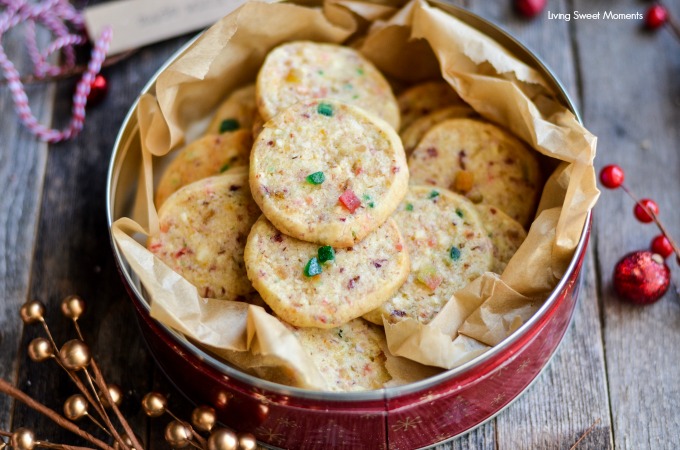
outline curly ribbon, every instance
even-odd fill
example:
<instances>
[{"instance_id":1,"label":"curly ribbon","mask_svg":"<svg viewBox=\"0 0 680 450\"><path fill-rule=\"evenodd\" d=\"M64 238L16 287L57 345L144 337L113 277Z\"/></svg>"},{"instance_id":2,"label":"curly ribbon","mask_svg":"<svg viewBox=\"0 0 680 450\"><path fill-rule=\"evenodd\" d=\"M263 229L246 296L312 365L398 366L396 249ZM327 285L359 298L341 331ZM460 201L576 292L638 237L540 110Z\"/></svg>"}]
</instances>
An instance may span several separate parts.
<instances>
[{"instance_id":1,"label":"curly ribbon","mask_svg":"<svg viewBox=\"0 0 680 450\"><path fill-rule=\"evenodd\" d=\"M25 25L25 34L26 46L33 65L33 73L38 78L60 75L75 66L75 57L74 46L86 44L83 15L65 0L48 0L34 5L25 0L0 0L0 6L6 7L0 18L0 66L9 87L16 110L22 123L39 139L52 143L67 140L75 136L82 130L86 114L85 109L92 84L104 61L112 38L112 28L105 28L94 44L88 65L77 85L73 97L71 119L66 129L58 130L40 124L32 113L20 74L6 54L1 38L10 30L21 24ZM42 51L37 46L36 27L37 23L49 30L54 38ZM64 67L49 63L50 56L62 51L65 61Z\"/></svg>"}]
</instances>

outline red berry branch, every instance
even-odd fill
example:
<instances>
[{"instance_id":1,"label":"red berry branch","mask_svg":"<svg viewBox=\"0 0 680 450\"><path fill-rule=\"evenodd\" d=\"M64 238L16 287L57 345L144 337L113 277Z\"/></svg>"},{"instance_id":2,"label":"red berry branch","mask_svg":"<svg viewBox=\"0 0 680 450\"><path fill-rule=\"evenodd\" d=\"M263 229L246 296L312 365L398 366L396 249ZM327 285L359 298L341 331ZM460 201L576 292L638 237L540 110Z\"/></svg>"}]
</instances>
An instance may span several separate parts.
<instances>
[{"instance_id":1,"label":"red berry branch","mask_svg":"<svg viewBox=\"0 0 680 450\"><path fill-rule=\"evenodd\" d=\"M648 304L656 302L664 295L670 285L670 270L664 260L675 253L676 261L680 266L680 249L659 218L659 208L656 202L650 199L638 199L624 183L625 173L619 165L607 165L600 171L600 181L603 186L610 189L622 188L635 202L633 213L641 223L655 223L662 233L655 237L650 244L651 251L639 251L628 254L617 263L614 275L614 287L619 295L637 304Z\"/></svg>"}]
</instances>

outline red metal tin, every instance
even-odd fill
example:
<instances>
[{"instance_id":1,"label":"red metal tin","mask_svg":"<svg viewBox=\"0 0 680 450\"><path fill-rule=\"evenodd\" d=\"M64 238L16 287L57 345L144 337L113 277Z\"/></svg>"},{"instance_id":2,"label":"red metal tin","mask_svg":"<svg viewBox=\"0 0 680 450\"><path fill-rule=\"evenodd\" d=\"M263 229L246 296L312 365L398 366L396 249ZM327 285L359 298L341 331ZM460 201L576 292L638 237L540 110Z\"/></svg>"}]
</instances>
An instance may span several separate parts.
<instances>
[{"instance_id":1,"label":"red metal tin","mask_svg":"<svg viewBox=\"0 0 680 450\"><path fill-rule=\"evenodd\" d=\"M141 331L158 364L174 384L194 402L214 406L222 422L240 431L253 432L263 445L282 448L329 449L409 449L429 446L465 433L492 417L519 396L541 372L560 343L570 323L579 292L581 269L590 232L591 218L589 214L578 246L564 277L536 314L507 339L486 353L460 367L411 385L359 393L316 392L279 385L250 376L214 358L179 334L158 323L149 316L149 304L139 283L113 242L113 249L124 282L136 309ZM134 104L125 120L116 142L109 170L107 208L109 225L129 211L139 172L138 129ZM526 63L540 71L553 86L565 105L578 115L564 89L542 62L528 50L496 26L462 9L443 3L432 3L497 40ZM143 91L153 91L156 75ZM183 48L169 62L181 55Z\"/></svg>"}]
</instances>

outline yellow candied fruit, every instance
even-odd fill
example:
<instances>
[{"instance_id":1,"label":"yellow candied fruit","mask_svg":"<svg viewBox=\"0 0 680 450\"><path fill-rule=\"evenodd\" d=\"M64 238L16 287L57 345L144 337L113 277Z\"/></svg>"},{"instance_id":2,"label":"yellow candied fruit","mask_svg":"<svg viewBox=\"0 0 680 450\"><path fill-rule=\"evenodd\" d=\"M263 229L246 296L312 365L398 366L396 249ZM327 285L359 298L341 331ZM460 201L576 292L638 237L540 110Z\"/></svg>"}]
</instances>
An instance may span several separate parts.
<instances>
[{"instance_id":1,"label":"yellow candied fruit","mask_svg":"<svg viewBox=\"0 0 680 450\"><path fill-rule=\"evenodd\" d=\"M285 79L287 83L299 83L303 80L301 80L302 74L300 70L296 68L292 68L288 73Z\"/></svg>"},{"instance_id":2,"label":"yellow candied fruit","mask_svg":"<svg viewBox=\"0 0 680 450\"><path fill-rule=\"evenodd\" d=\"M456 175L454 183L454 190L464 194L468 192L472 189L474 182L474 176L472 172L461 170Z\"/></svg>"}]
</instances>

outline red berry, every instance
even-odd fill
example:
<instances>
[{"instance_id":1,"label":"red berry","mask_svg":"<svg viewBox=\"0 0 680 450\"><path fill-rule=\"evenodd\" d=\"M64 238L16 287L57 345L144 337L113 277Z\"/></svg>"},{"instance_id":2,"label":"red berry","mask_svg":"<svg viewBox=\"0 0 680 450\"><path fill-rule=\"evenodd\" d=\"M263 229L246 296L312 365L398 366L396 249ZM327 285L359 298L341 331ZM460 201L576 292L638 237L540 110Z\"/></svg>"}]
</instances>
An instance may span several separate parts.
<instances>
[{"instance_id":1,"label":"red berry","mask_svg":"<svg viewBox=\"0 0 680 450\"><path fill-rule=\"evenodd\" d=\"M528 18L534 17L540 13L546 6L547 0L514 0L514 5L516 10L522 15Z\"/></svg>"},{"instance_id":2,"label":"red berry","mask_svg":"<svg viewBox=\"0 0 680 450\"><path fill-rule=\"evenodd\" d=\"M655 216L659 214L659 207L653 200L649 199L642 199L635 205L634 210L635 217L641 222L645 223L649 223L653 221L653 217L647 213L646 209L651 211Z\"/></svg>"},{"instance_id":3,"label":"red berry","mask_svg":"<svg viewBox=\"0 0 680 450\"><path fill-rule=\"evenodd\" d=\"M610 189L615 189L621 186L624 182L625 174L623 170L620 166L616 165L607 165L601 170L600 175L600 180L603 186Z\"/></svg>"},{"instance_id":4,"label":"red berry","mask_svg":"<svg viewBox=\"0 0 680 450\"><path fill-rule=\"evenodd\" d=\"M652 240L651 244L651 248L652 252L660 255L664 258L668 258L674 251L672 246L670 242L665 235L658 235Z\"/></svg>"},{"instance_id":5,"label":"red berry","mask_svg":"<svg viewBox=\"0 0 680 450\"><path fill-rule=\"evenodd\" d=\"M106 97L108 90L108 82L106 78L102 75L98 74L94 79L91 85L90 92L87 97L87 106L92 107L98 105Z\"/></svg>"},{"instance_id":6,"label":"red berry","mask_svg":"<svg viewBox=\"0 0 680 450\"><path fill-rule=\"evenodd\" d=\"M667 22L668 18L668 11L663 5L655 4L650 7L647 11L645 17L645 24L647 28L654 30L659 28Z\"/></svg>"},{"instance_id":7,"label":"red berry","mask_svg":"<svg viewBox=\"0 0 680 450\"><path fill-rule=\"evenodd\" d=\"M661 257L648 251L639 251L628 254L617 263L614 273L614 287L617 293L624 298L634 303L644 305L656 302L666 293L670 283L670 270Z\"/></svg>"}]
</instances>

